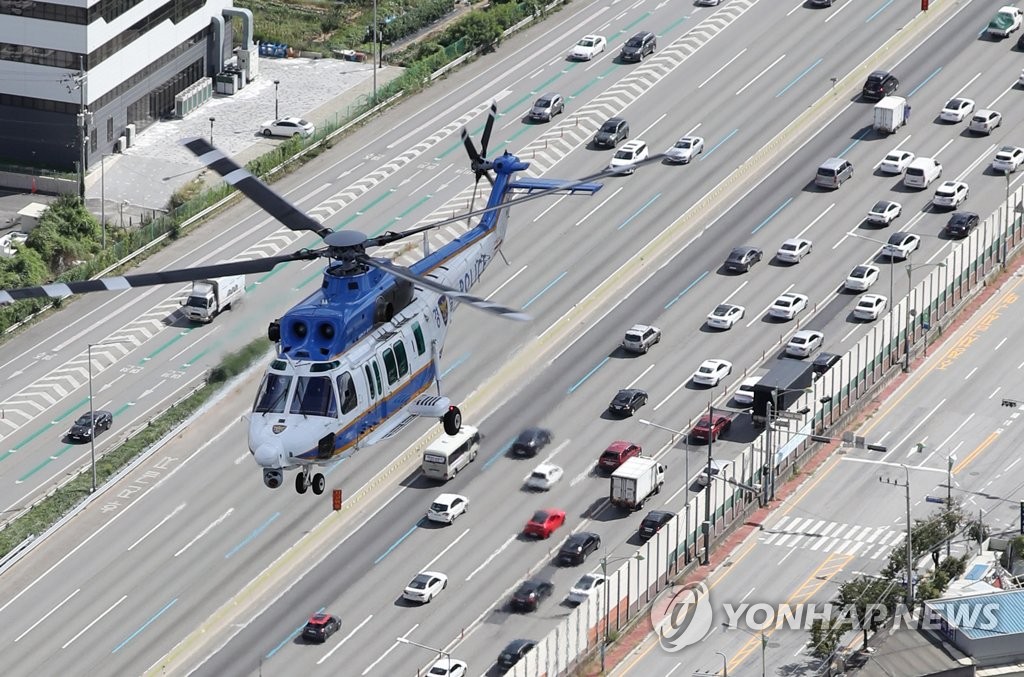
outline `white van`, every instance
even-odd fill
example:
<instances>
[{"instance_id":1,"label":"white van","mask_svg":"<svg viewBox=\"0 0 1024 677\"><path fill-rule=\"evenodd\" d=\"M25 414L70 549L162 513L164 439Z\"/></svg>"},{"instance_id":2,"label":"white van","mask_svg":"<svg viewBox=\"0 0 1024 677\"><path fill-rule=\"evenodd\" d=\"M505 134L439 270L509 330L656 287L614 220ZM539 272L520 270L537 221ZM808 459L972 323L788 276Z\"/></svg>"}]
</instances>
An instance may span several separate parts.
<instances>
[{"instance_id":1,"label":"white van","mask_svg":"<svg viewBox=\"0 0 1024 677\"><path fill-rule=\"evenodd\" d=\"M464 425L456 435L443 434L424 451L422 466L422 471L426 477L446 481L454 477L458 472L475 459L479 449L480 439L479 431L475 427Z\"/></svg>"},{"instance_id":2,"label":"white van","mask_svg":"<svg viewBox=\"0 0 1024 677\"><path fill-rule=\"evenodd\" d=\"M903 184L908 187L921 188L927 188L931 182L940 177L942 172L942 166L938 161L933 158L923 157L917 157L908 166L903 178Z\"/></svg>"}]
</instances>

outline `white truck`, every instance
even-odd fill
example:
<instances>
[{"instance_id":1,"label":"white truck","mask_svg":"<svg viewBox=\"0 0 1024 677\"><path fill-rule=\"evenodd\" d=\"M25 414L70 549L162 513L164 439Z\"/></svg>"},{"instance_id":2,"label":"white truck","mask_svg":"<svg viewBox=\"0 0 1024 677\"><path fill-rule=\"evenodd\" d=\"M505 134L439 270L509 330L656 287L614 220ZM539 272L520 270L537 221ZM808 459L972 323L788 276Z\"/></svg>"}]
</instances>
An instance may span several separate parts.
<instances>
[{"instance_id":1,"label":"white truck","mask_svg":"<svg viewBox=\"0 0 1024 677\"><path fill-rule=\"evenodd\" d=\"M651 457L638 456L628 459L611 474L610 481L610 502L614 505L631 511L641 509L648 498L659 492L664 482L665 466Z\"/></svg>"},{"instance_id":2,"label":"white truck","mask_svg":"<svg viewBox=\"0 0 1024 677\"><path fill-rule=\"evenodd\" d=\"M907 102L905 98L896 96L886 96L874 106L874 113L873 128L884 133L893 133L906 123L906 112Z\"/></svg>"},{"instance_id":3,"label":"white truck","mask_svg":"<svg viewBox=\"0 0 1024 677\"><path fill-rule=\"evenodd\" d=\"M1022 23L1022 16L1024 13L1020 8L1008 5L1000 8L995 16L990 22L986 30L989 35L1002 38L1008 37L1011 33L1019 29Z\"/></svg>"},{"instance_id":4,"label":"white truck","mask_svg":"<svg viewBox=\"0 0 1024 677\"><path fill-rule=\"evenodd\" d=\"M216 315L225 310L229 309L234 302L242 298L245 292L245 275L238 275L211 279L194 281L192 290L187 298L183 303L185 316L192 321L207 323L211 322Z\"/></svg>"}]
</instances>

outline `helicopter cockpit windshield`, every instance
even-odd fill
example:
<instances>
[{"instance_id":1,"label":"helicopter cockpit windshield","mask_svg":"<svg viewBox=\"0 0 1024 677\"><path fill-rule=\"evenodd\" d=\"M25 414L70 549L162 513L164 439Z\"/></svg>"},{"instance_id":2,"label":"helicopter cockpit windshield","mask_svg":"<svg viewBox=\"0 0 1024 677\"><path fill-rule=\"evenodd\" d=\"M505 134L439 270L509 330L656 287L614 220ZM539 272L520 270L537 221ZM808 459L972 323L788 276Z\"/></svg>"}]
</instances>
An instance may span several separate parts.
<instances>
[{"instance_id":1,"label":"helicopter cockpit windshield","mask_svg":"<svg viewBox=\"0 0 1024 677\"><path fill-rule=\"evenodd\" d=\"M310 370L314 372L332 371L328 374L304 375L282 374L269 369L262 383L253 408L254 413L291 414L306 416L338 417L338 402L341 401L341 414L347 414L357 407L358 401L356 386L349 371L336 371L340 364L336 362L314 364ZM285 368L284 363L275 362L271 369Z\"/></svg>"},{"instance_id":2,"label":"helicopter cockpit windshield","mask_svg":"<svg viewBox=\"0 0 1024 677\"><path fill-rule=\"evenodd\" d=\"M336 417L337 413L336 399L333 385L330 376L299 376L294 395L291 400L290 413L299 415Z\"/></svg>"},{"instance_id":3,"label":"helicopter cockpit windshield","mask_svg":"<svg viewBox=\"0 0 1024 677\"><path fill-rule=\"evenodd\" d=\"M256 413L284 413L288 395L293 379L291 375L285 375L268 372L265 376L256 398L253 410Z\"/></svg>"}]
</instances>

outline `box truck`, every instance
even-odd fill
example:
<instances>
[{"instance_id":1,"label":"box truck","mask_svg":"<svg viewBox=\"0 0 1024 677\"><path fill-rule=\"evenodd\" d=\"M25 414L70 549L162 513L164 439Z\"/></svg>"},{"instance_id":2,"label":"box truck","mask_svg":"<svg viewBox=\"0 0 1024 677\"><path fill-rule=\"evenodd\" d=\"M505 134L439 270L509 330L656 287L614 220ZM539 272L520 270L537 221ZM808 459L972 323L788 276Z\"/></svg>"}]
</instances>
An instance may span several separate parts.
<instances>
[{"instance_id":1,"label":"box truck","mask_svg":"<svg viewBox=\"0 0 1024 677\"><path fill-rule=\"evenodd\" d=\"M653 458L640 456L628 459L611 474L610 481L610 502L614 505L631 511L641 509L648 498L659 492L664 482L665 466Z\"/></svg>"},{"instance_id":2,"label":"box truck","mask_svg":"<svg viewBox=\"0 0 1024 677\"><path fill-rule=\"evenodd\" d=\"M184 313L189 320L206 323L211 322L215 316L221 312L230 308L232 303L240 299L245 293L245 275L238 275L219 278L194 281L192 290L187 298L183 303Z\"/></svg>"},{"instance_id":3,"label":"box truck","mask_svg":"<svg viewBox=\"0 0 1024 677\"><path fill-rule=\"evenodd\" d=\"M786 409L806 393L804 389L811 387L813 378L813 363L790 358L780 358L771 364L769 371L753 388L753 397L752 420L757 425L765 425L769 407L775 412Z\"/></svg>"},{"instance_id":4,"label":"box truck","mask_svg":"<svg viewBox=\"0 0 1024 677\"><path fill-rule=\"evenodd\" d=\"M880 100L874 107L874 115L873 128L878 131L891 134L897 131L906 121L906 98L894 96L887 96Z\"/></svg>"}]
</instances>

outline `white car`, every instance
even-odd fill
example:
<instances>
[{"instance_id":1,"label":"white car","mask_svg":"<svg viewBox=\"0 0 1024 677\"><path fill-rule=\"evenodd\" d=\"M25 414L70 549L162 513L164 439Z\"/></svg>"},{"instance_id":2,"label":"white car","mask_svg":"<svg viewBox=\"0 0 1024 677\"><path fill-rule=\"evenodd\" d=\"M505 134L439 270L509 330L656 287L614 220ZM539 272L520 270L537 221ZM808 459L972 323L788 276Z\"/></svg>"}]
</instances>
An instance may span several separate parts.
<instances>
[{"instance_id":1,"label":"white car","mask_svg":"<svg viewBox=\"0 0 1024 677\"><path fill-rule=\"evenodd\" d=\"M427 519L431 521L450 524L454 523L455 519L467 511L469 502L467 497L457 494L446 493L438 496L429 508L426 514Z\"/></svg>"},{"instance_id":2,"label":"white car","mask_svg":"<svg viewBox=\"0 0 1024 677\"><path fill-rule=\"evenodd\" d=\"M428 571L423 571L416 575L403 592L403 598L407 600L427 604L443 590L447 587L448 577L444 574L438 572Z\"/></svg>"},{"instance_id":3,"label":"white car","mask_svg":"<svg viewBox=\"0 0 1024 677\"><path fill-rule=\"evenodd\" d=\"M973 113L975 109L975 102L970 99L957 97L948 101L940 113L940 119L949 122L962 122L965 118Z\"/></svg>"},{"instance_id":4,"label":"white car","mask_svg":"<svg viewBox=\"0 0 1024 677\"><path fill-rule=\"evenodd\" d=\"M999 149L992 163L992 167L993 171L1005 173L1011 173L1016 171L1024 160L1024 148L1009 146L1004 146Z\"/></svg>"},{"instance_id":5,"label":"white car","mask_svg":"<svg viewBox=\"0 0 1024 677\"><path fill-rule=\"evenodd\" d=\"M260 133L266 137L274 136L291 137L297 136L308 137L312 135L315 131L315 126L311 123L303 119L296 117L288 117L274 121L268 121L261 126Z\"/></svg>"},{"instance_id":6,"label":"white car","mask_svg":"<svg viewBox=\"0 0 1024 677\"><path fill-rule=\"evenodd\" d=\"M846 289L854 291L865 291L873 285L877 280L880 274L880 270L877 266L864 264L856 266L846 279L844 284Z\"/></svg>"},{"instance_id":7,"label":"white car","mask_svg":"<svg viewBox=\"0 0 1024 677\"><path fill-rule=\"evenodd\" d=\"M894 259L904 260L914 251L920 246L920 237L912 233L904 232L896 232L891 235L888 241L881 251L882 255Z\"/></svg>"},{"instance_id":8,"label":"white car","mask_svg":"<svg viewBox=\"0 0 1024 677\"><path fill-rule=\"evenodd\" d=\"M596 593L603 591L606 580L605 576L595 573L583 575L571 588L566 600L572 603L579 604L584 602Z\"/></svg>"},{"instance_id":9,"label":"white car","mask_svg":"<svg viewBox=\"0 0 1024 677\"><path fill-rule=\"evenodd\" d=\"M466 677L468 674L468 664L463 661L446 657L436 660L426 674L426 677Z\"/></svg>"},{"instance_id":10,"label":"white car","mask_svg":"<svg viewBox=\"0 0 1024 677\"><path fill-rule=\"evenodd\" d=\"M607 167L613 170L617 170L622 173L632 174L635 170L635 164L640 161L648 158L649 154L648 148L646 143L639 139L634 139L626 143L618 149Z\"/></svg>"},{"instance_id":11,"label":"white car","mask_svg":"<svg viewBox=\"0 0 1024 677\"><path fill-rule=\"evenodd\" d=\"M733 395L733 399L737 404L750 405L753 403L754 395L754 387L761 379L761 377L755 376L744 379Z\"/></svg>"},{"instance_id":12,"label":"white car","mask_svg":"<svg viewBox=\"0 0 1024 677\"><path fill-rule=\"evenodd\" d=\"M606 38L600 35L585 35L570 51L567 57L573 60L581 60L588 61L594 58L598 54L604 52L607 46Z\"/></svg>"},{"instance_id":13,"label":"white car","mask_svg":"<svg viewBox=\"0 0 1024 677\"><path fill-rule=\"evenodd\" d=\"M812 251L812 241L801 238L790 238L783 242L776 254L777 259L784 262L798 263L808 254Z\"/></svg>"},{"instance_id":14,"label":"white car","mask_svg":"<svg viewBox=\"0 0 1024 677\"><path fill-rule=\"evenodd\" d=\"M885 296L876 294L866 294L858 302L853 312L855 318L865 320L875 320L885 311L887 304L887 299Z\"/></svg>"},{"instance_id":15,"label":"white car","mask_svg":"<svg viewBox=\"0 0 1024 677\"><path fill-rule=\"evenodd\" d=\"M744 307L732 304L724 303L719 305L706 317L707 325L710 327L727 330L732 328L735 323L744 317L745 311Z\"/></svg>"},{"instance_id":16,"label":"white car","mask_svg":"<svg viewBox=\"0 0 1024 677\"><path fill-rule=\"evenodd\" d=\"M885 200L877 201L866 216L867 222L880 225L887 226L894 220L900 216L902 212L902 205L896 202Z\"/></svg>"},{"instance_id":17,"label":"white car","mask_svg":"<svg viewBox=\"0 0 1024 677\"><path fill-rule=\"evenodd\" d=\"M700 366L693 374L691 378L694 383L712 386L717 386L723 378L731 373L732 369L732 364L726 360L718 359L710 359L704 361Z\"/></svg>"},{"instance_id":18,"label":"white car","mask_svg":"<svg viewBox=\"0 0 1024 677\"><path fill-rule=\"evenodd\" d=\"M898 175L903 173L907 167L915 158L914 154L905 150L894 150L885 156L879 165L879 170L885 173Z\"/></svg>"},{"instance_id":19,"label":"white car","mask_svg":"<svg viewBox=\"0 0 1024 677\"><path fill-rule=\"evenodd\" d=\"M1002 116L998 111L984 109L976 112L972 118L968 128L972 132L983 134L989 134L1001 125Z\"/></svg>"},{"instance_id":20,"label":"white car","mask_svg":"<svg viewBox=\"0 0 1024 677\"><path fill-rule=\"evenodd\" d=\"M808 304L808 296L799 293L787 292L780 295L769 307L768 312L771 317L789 320L794 319L798 313L806 309Z\"/></svg>"},{"instance_id":21,"label":"white car","mask_svg":"<svg viewBox=\"0 0 1024 677\"><path fill-rule=\"evenodd\" d=\"M526 486L529 488L542 491L548 490L561 479L564 473L562 468L554 464L545 462L540 464L534 469L526 480Z\"/></svg>"},{"instance_id":22,"label":"white car","mask_svg":"<svg viewBox=\"0 0 1024 677\"><path fill-rule=\"evenodd\" d=\"M664 152L667 161L688 164L695 156L701 154L704 149L704 140L702 137L690 136L686 136L679 139L672 147Z\"/></svg>"},{"instance_id":23,"label":"white car","mask_svg":"<svg viewBox=\"0 0 1024 677\"><path fill-rule=\"evenodd\" d=\"M785 347L785 354L796 357L806 357L822 346L824 335L822 332L813 330L800 330L793 335Z\"/></svg>"},{"instance_id":24,"label":"white car","mask_svg":"<svg viewBox=\"0 0 1024 677\"><path fill-rule=\"evenodd\" d=\"M945 181L937 188L931 203L936 207L955 208L960 206L967 198L969 194L969 188L966 183L959 181Z\"/></svg>"}]
</instances>

